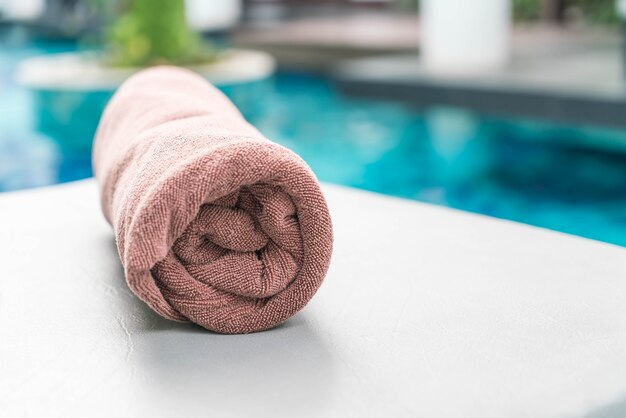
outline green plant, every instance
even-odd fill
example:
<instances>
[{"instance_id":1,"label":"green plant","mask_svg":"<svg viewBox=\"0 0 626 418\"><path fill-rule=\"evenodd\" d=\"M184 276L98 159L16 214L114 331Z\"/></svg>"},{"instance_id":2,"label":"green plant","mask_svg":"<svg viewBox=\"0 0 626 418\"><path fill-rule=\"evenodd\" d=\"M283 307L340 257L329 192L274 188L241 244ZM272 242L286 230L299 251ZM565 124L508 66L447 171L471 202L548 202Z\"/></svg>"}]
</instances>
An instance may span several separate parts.
<instances>
[{"instance_id":1,"label":"green plant","mask_svg":"<svg viewBox=\"0 0 626 418\"><path fill-rule=\"evenodd\" d=\"M587 20L592 23L599 24L607 24L609 25L619 23L619 18L616 11L615 0L565 0L566 7L578 9L584 17Z\"/></svg>"},{"instance_id":2,"label":"green plant","mask_svg":"<svg viewBox=\"0 0 626 418\"><path fill-rule=\"evenodd\" d=\"M512 14L515 21L532 21L536 20L540 18L540 0L512 0Z\"/></svg>"},{"instance_id":3,"label":"green plant","mask_svg":"<svg viewBox=\"0 0 626 418\"><path fill-rule=\"evenodd\" d=\"M130 0L128 4L128 11L113 22L106 32L105 42L110 64L114 66L147 66L161 64L190 65L210 61L214 59L216 55L215 49L188 26L185 18L184 7L184 0Z\"/></svg>"},{"instance_id":4,"label":"green plant","mask_svg":"<svg viewBox=\"0 0 626 418\"><path fill-rule=\"evenodd\" d=\"M592 24L607 25L611 25L617 23L619 19L616 12L615 0L552 0L555 4L554 6L561 10L561 12L573 12L584 20ZM542 3L547 3L551 0L512 0L512 8L515 21L534 21L540 19L541 15Z\"/></svg>"}]
</instances>

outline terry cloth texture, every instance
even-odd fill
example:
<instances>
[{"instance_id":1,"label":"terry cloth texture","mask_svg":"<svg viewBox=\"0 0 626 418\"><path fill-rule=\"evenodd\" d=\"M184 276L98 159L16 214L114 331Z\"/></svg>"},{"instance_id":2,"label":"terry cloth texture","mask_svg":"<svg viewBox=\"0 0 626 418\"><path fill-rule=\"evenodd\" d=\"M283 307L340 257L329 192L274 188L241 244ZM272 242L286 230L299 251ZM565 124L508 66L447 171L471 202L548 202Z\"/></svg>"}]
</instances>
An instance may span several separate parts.
<instances>
[{"instance_id":1,"label":"terry cloth texture","mask_svg":"<svg viewBox=\"0 0 626 418\"><path fill-rule=\"evenodd\" d=\"M303 308L320 286L329 266L332 249L332 226L327 206L316 177L302 159L287 149L267 139L243 119L236 107L220 92L199 76L187 70L173 67L157 67L137 73L121 86L106 108L97 131L93 153L94 172L99 185L103 213L114 229L118 250L130 289L160 315L173 320L194 322L208 329L224 333L246 333L270 328L284 321Z\"/></svg>"}]
</instances>

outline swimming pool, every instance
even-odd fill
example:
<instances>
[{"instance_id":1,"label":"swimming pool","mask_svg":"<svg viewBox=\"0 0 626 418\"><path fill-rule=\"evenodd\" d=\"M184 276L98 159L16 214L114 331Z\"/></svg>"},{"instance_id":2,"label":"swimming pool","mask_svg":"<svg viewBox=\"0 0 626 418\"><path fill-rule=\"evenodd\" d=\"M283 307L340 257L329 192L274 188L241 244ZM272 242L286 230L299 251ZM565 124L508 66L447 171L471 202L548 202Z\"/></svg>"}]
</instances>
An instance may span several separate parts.
<instances>
[{"instance_id":1,"label":"swimming pool","mask_svg":"<svg viewBox=\"0 0 626 418\"><path fill-rule=\"evenodd\" d=\"M270 138L294 150L308 162L321 180L526 223L626 246L626 135L622 132L596 128L567 126L529 121L499 119L455 109L436 108L418 111L400 105L376 101L354 100L341 96L328 78L306 74L282 73L264 83L262 95L253 107L244 109L247 118ZM44 133L37 121L43 117L57 117L47 108L35 105L33 94L13 82L13 73L18 62L28 56L74 49L72 44L13 39L5 42L0 51L0 191L42 186L89 177L91 172L88 146L74 146L67 135ZM88 145L94 126L84 126L79 119L64 122L74 135Z\"/></svg>"}]
</instances>

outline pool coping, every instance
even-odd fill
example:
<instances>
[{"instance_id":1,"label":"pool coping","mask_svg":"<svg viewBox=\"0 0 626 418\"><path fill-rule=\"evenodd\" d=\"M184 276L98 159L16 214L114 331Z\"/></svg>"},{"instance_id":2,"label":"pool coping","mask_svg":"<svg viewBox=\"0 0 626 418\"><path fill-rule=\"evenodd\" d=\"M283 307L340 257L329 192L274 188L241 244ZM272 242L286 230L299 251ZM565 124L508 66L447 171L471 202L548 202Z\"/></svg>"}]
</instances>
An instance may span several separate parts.
<instances>
[{"instance_id":1,"label":"pool coping","mask_svg":"<svg viewBox=\"0 0 626 418\"><path fill-rule=\"evenodd\" d=\"M554 79L537 80L535 75L525 69L516 73L508 70L480 76L447 76L433 75L424 70L417 56L402 55L347 61L339 64L331 74L340 91L347 95L397 101L420 107L438 105L464 108L487 114L524 117L574 124L595 125L618 128L626 128L626 118L623 110L626 106L626 90L618 77L619 57L611 56L611 68L606 75L591 83L582 79L585 72L557 83ZM554 73L558 70L554 68L546 71ZM558 73L551 76L558 77Z\"/></svg>"}]
</instances>

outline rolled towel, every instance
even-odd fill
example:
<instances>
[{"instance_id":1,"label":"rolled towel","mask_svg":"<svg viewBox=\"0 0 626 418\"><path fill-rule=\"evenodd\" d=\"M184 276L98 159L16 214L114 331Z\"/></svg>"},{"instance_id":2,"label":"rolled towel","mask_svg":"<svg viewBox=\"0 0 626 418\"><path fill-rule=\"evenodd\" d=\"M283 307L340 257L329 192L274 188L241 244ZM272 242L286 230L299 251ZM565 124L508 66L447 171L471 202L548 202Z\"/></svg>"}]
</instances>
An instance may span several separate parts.
<instances>
[{"instance_id":1,"label":"rolled towel","mask_svg":"<svg viewBox=\"0 0 626 418\"><path fill-rule=\"evenodd\" d=\"M245 333L268 329L284 321L303 308L320 286L329 266L332 248L332 226L326 203L318 182L307 164L293 152L267 139L243 119L238 110L222 93L191 71L173 67L158 67L143 71L133 76L120 87L105 109L95 139L93 154L94 173L99 185L103 213L114 229L118 250L130 289L160 315L173 320L194 322L208 329L224 333Z\"/></svg>"}]
</instances>

